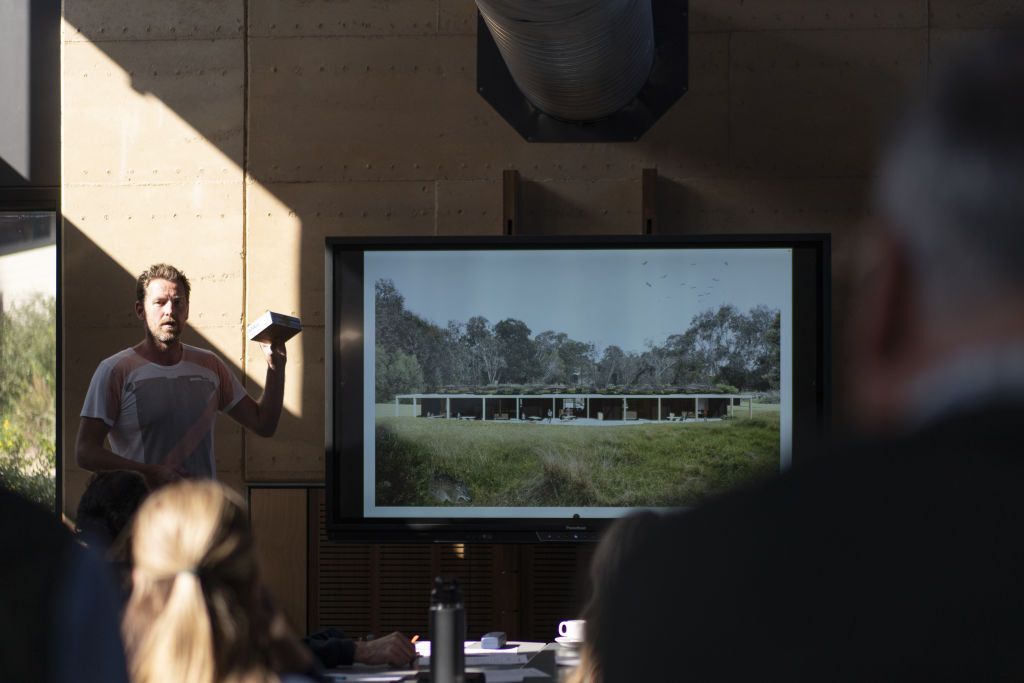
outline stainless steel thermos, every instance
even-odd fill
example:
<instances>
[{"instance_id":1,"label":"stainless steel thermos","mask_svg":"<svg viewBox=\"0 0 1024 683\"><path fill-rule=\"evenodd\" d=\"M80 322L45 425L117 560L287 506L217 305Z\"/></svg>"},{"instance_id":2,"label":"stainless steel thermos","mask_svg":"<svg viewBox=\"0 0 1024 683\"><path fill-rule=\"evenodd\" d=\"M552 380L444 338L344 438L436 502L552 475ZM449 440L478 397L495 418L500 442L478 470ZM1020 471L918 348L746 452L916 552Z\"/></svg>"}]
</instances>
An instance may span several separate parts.
<instances>
[{"instance_id":1,"label":"stainless steel thermos","mask_svg":"<svg viewBox=\"0 0 1024 683\"><path fill-rule=\"evenodd\" d=\"M430 670L432 683L464 683L465 673L464 642L467 634L464 602L462 592L455 577L447 576L435 577L434 586L431 594L430 619Z\"/></svg>"}]
</instances>

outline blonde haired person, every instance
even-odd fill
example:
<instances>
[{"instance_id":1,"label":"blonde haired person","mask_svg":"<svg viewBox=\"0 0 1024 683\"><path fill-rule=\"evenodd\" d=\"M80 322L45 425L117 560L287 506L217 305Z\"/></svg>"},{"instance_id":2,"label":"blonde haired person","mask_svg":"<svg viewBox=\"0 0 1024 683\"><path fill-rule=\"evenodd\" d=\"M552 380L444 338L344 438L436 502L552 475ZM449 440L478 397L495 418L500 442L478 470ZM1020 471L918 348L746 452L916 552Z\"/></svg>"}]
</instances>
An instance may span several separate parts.
<instances>
[{"instance_id":1,"label":"blonde haired person","mask_svg":"<svg viewBox=\"0 0 1024 683\"><path fill-rule=\"evenodd\" d=\"M275 614L261 581L244 504L236 492L212 480L186 480L163 487L149 496L136 515L133 543L133 589L122 624L131 677L135 683L170 681L180 683L312 681L301 675L283 675L281 671L309 671L313 659L290 634L280 633L283 621Z\"/></svg>"},{"instance_id":2,"label":"blonde haired person","mask_svg":"<svg viewBox=\"0 0 1024 683\"><path fill-rule=\"evenodd\" d=\"M594 642L606 619L603 613L606 606L607 596L623 565L629 561L634 550L633 539L639 537L641 531L655 522L657 514L649 510L640 510L618 519L605 533L595 552L590 564L591 595L581 615L586 621L586 630L583 643L580 648L579 664L569 673L565 683L602 683L602 665Z\"/></svg>"}]
</instances>

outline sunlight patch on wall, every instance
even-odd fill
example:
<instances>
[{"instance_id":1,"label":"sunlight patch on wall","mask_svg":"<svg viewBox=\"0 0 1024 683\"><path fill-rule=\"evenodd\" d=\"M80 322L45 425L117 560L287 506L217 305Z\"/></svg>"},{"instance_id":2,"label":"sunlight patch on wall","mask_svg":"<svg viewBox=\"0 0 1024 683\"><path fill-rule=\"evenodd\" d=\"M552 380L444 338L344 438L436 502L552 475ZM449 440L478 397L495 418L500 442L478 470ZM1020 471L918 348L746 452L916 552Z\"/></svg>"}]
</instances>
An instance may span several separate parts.
<instances>
[{"instance_id":1,"label":"sunlight patch on wall","mask_svg":"<svg viewBox=\"0 0 1024 683\"><path fill-rule=\"evenodd\" d=\"M301 318L305 328L310 323L308 316L303 319L299 284L302 280L302 257L301 250L302 222L291 208L279 200L272 192L249 176L247 180L247 193L246 202L250 219L247 223L247 277L246 298L247 324L268 310ZM284 406L287 411L298 416L302 416L302 374L297 371L299 364L293 361L301 358L300 352L307 335L318 333L307 329L288 342L289 365ZM263 381L263 363L259 347L252 343L247 346L247 366L251 378ZM312 264L306 264L306 268L320 266L322 260ZM261 245L261 249L253 249L251 245Z\"/></svg>"},{"instance_id":2,"label":"sunlight patch on wall","mask_svg":"<svg viewBox=\"0 0 1024 683\"><path fill-rule=\"evenodd\" d=\"M72 252L67 270L74 277L95 277L101 290L126 302L109 321L126 328L138 325L131 307L134 291L124 291L128 273L132 280L150 264L163 261L181 267L192 283L190 326L184 341L213 349L251 378L250 390L258 397L266 366L258 346L244 338L244 325L268 308L297 315L300 222L291 211L251 178L247 187L241 163L245 142L244 42L236 37L211 40L119 40L92 42L70 24L62 20L62 211L66 219L124 272L98 274L96 265L76 261ZM275 221L273 248L254 251L246 233L246 205L270 206L283 221ZM286 408L297 415L301 411L302 373L292 369L287 382ZM69 307L69 323L96 324L84 312ZM290 343L292 368L301 368L300 344Z\"/></svg>"}]
</instances>

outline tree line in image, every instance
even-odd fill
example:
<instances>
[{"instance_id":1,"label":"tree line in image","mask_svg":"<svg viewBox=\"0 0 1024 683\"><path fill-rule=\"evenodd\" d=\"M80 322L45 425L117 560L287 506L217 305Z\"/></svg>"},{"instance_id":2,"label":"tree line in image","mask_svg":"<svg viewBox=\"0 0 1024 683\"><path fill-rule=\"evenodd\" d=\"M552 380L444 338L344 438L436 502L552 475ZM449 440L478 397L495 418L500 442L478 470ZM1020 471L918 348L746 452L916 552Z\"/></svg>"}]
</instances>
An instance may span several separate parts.
<instances>
[{"instance_id":1,"label":"tree line in image","mask_svg":"<svg viewBox=\"0 0 1024 683\"><path fill-rule=\"evenodd\" d=\"M591 391L612 388L621 393L644 388L656 392L685 385L689 390L770 391L779 389L780 339L780 312L758 305L745 314L728 304L695 315L686 331L668 336L660 345L649 339L644 352L626 351L614 345L598 350L593 343L572 339L566 333L549 330L534 334L524 321L509 318L493 323L483 316L472 316L466 322L451 320L444 329L405 309L404 298L388 278L375 282L376 348L376 401L391 401L396 394L436 392L461 386L472 392L482 387L513 386L572 387L574 391Z\"/></svg>"}]
</instances>

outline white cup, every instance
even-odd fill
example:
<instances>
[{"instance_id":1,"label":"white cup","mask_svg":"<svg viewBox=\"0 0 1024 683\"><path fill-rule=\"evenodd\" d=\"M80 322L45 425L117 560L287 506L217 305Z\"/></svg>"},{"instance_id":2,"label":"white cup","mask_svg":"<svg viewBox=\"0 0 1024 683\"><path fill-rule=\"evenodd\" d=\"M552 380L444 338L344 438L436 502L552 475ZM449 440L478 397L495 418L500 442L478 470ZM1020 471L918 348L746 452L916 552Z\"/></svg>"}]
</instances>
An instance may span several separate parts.
<instances>
[{"instance_id":1,"label":"white cup","mask_svg":"<svg viewBox=\"0 0 1024 683\"><path fill-rule=\"evenodd\" d=\"M582 641L585 637L585 627L586 621L582 619L569 620L561 621L558 628L560 636L568 640L575 641Z\"/></svg>"}]
</instances>

